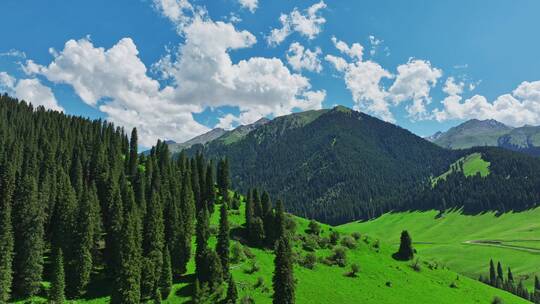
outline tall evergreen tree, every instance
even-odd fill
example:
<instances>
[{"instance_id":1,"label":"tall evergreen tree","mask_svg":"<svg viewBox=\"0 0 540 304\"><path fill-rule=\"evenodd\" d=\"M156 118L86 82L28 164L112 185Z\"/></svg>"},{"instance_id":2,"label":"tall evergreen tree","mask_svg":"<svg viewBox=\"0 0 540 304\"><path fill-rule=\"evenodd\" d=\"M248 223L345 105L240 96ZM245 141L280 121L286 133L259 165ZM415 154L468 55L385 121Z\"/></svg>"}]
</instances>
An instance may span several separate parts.
<instances>
[{"instance_id":1,"label":"tall evergreen tree","mask_svg":"<svg viewBox=\"0 0 540 304\"><path fill-rule=\"evenodd\" d=\"M277 241L275 252L275 258L274 262L275 268L273 278L273 290L274 288L273 301L274 304L291 304L295 303L295 283L293 270L292 251L289 238L286 234Z\"/></svg>"},{"instance_id":2,"label":"tall evergreen tree","mask_svg":"<svg viewBox=\"0 0 540 304\"><path fill-rule=\"evenodd\" d=\"M285 230L285 222L286 220L284 206L282 201L278 199L276 208L275 225L275 234L276 240L280 238L285 235L286 231Z\"/></svg>"},{"instance_id":3,"label":"tall evergreen tree","mask_svg":"<svg viewBox=\"0 0 540 304\"><path fill-rule=\"evenodd\" d=\"M173 265L175 265L175 269L178 269L178 273L181 274L185 273L187 265L191 257L192 238L195 226L195 213L196 211L194 194L192 189L191 180L191 174L189 170L186 170L182 181L182 185L180 202L180 206L183 228L183 234L179 235L181 239L179 243L181 247L178 261L173 261Z\"/></svg>"},{"instance_id":4,"label":"tall evergreen tree","mask_svg":"<svg viewBox=\"0 0 540 304\"><path fill-rule=\"evenodd\" d=\"M15 170L12 163L6 162L6 163L0 172L0 251L3 254L0 254L0 303L4 302L8 302L11 293L13 264L14 246L14 241L12 217L12 202L15 185Z\"/></svg>"},{"instance_id":5,"label":"tall evergreen tree","mask_svg":"<svg viewBox=\"0 0 540 304\"><path fill-rule=\"evenodd\" d=\"M196 251L195 256L196 274L198 279L201 284L208 283L210 275L208 272L208 260L207 260L209 248L208 249L209 229L209 214L205 205L199 212L197 217L196 236Z\"/></svg>"},{"instance_id":6,"label":"tall evergreen tree","mask_svg":"<svg viewBox=\"0 0 540 304\"><path fill-rule=\"evenodd\" d=\"M495 286L497 278L496 272L493 260L491 258L490 262L489 277L489 281L490 285Z\"/></svg>"},{"instance_id":7,"label":"tall evergreen tree","mask_svg":"<svg viewBox=\"0 0 540 304\"><path fill-rule=\"evenodd\" d=\"M127 174L128 174L133 177L137 174L138 158L138 140L137 129L133 128L131 135L130 144L129 158Z\"/></svg>"},{"instance_id":8,"label":"tall evergreen tree","mask_svg":"<svg viewBox=\"0 0 540 304\"><path fill-rule=\"evenodd\" d=\"M497 264L497 279L502 280L500 281L504 281L504 275L501 263L499 261Z\"/></svg>"},{"instance_id":9,"label":"tall evergreen tree","mask_svg":"<svg viewBox=\"0 0 540 304\"><path fill-rule=\"evenodd\" d=\"M513 274L510 267L508 267L507 280L507 282L512 284L514 283L514 279Z\"/></svg>"},{"instance_id":10,"label":"tall evergreen tree","mask_svg":"<svg viewBox=\"0 0 540 304\"><path fill-rule=\"evenodd\" d=\"M136 208L132 208L135 207L134 196L130 186L123 190L124 204L127 208L120 235L121 243L118 249L118 265L117 274L113 281L114 285L111 299L111 303L131 304L140 302L141 298L141 252L142 254L140 231L140 224Z\"/></svg>"},{"instance_id":11,"label":"tall evergreen tree","mask_svg":"<svg viewBox=\"0 0 540 304\"><path fill-rule=\"evenodd\" d=\"M49 302L56 304L61 304L65 302L65 283L64 262L62 248L57 248L53 260L52 274L51 287L49 297Z\"/></svg>"},{"instance_id":12,"label":"tall evergreen tree","mask_svg":"<svg viewBox=\"0 0 540 304\"><path fill-rule=\"evenodd\" d=\"M44 218L42 206L38 205L37 192L37 185L34 176L29 174L24 176L18 186L17 192L15 197L14 206L15 250L16 253L14 261L14 279L13 286L17 295L25 297L29 297L39 293L41 284L43 268L44 240Z\"/></svg>"},{"instance_id":13,"label":"tall evergreen tree","mask_svg":"<svg viewBox=\"0 0 540 304\"><path fill-rule=\"evenodd\" d=\"M225 300L226 304L236 304L238 297L238 293L237 289L236 284L231 274L228 281L228 286L226 298Z\"/></svg>"},{"instance_id":14,"label":"tall evergreen tree","mask_svg":"<svg viewBox=\"0 0 540 304\"><path fill-rule=\"evenodd\" d=\"M158 191L159 187L154 185L150 203L147 207L147 212L145 222L145 227L143 247L146 262L144 276L142 280L144 288L142 290L143 297L153 297L158 289L158 285L161 274L163 260L164 234L163 214Z\"/></svg>"},{"instance_id":15,"label":"tall evergreen tree","mask_svg":"<svg viewBox=\"0 0 540 304\"><path fill-rule=\"evenodd\" d=\"M217 175L219 195L221 196L223 201L227 203L229 202L229 195L228 190L230 187L230 182L229 163L227 158L222 158L218 163L218 171Z\"/></svg>"},{"instance_id":16,"label":"tall evergreen tree","mask_svg":"<svg viewBox=\"0 0 540 304\"><path fill-rule=\"evenodd\" d=\"M111 194L106 203L107 213L107 219L105 222L105 229L106 233L105 242L105 257L109 274L113 278L117 276L120 267L119 262L120 246L122 241L121 236L123 226L124 212L124 208L120 190L118 183L114 180L112 180L107 191Z\"/></svg>"},{"instance_id":17,"label":"tall evergreen tree","mask_svg":"<svg viewBox=\"0 0 540 304\"><path fill-rule=\"evenodd\" d=\"M214 188L213 167L210 163L207 167L206 171L205 192L204 199L207 205L210 214L212 214L214 210L215 194Z\"/></svg>"},{"instance_id":18,"label":"tall evergreen tree","mask_svg":"<svg viewBox=\"0 0 540 304\"><path fill-rule=\"evenodd\" d=\"M229 277L229 248L230 244L228 215L226 203L222 203L220 211L220 221L219 230L216 248L216 251L220 258L223 272L225 278Z\"/></svg>"},{"instance_id":19,"label":"tall evergreen tree","mask_svg":"<svg viewBox=\"0 0 540 304\"><path fill-rule=\"evenodd\" d=\"M246 230L247 230L249 235L249 233L251 224L254 217L254 206L252 192L250 189L248 192L246 201L245 206L245 222Z\"/></svg>"},{"instance_id":20,"label":"tall evergreen tree","mask_svg":"<svg viewBox=\"0 0 540 304\"><path fill-rule=\"evenodd\" d=\"M93 265L93 256L94 238L95 234L94 230L93 203L94 198L92 194L92 189L90 186L84 193L80 202L79 209L75 226L76 231L74 257L74 272L75 276L71 284L68 294L73 297L81 296L86 290L87 285L89 284Z\"/></svg>"},{"instance_id":21,"label":"tall evergreen tree","mask_svg":"<svg viewBox=\"0 0 540 304\"><path fill-rule=\"evenodd\" d=\"M275 233L274 221L275 222L272 205L268 192L264 191L261 199L262 201L262 208L263 212L262 217L264 229L265 238L265 243L268 245L272 245L276 238Z\"/></svg>"},{"instance_id":22,"label":"tall evergreen tree","mask_svg":"<svg viewBox=\"0 0 540 304\"><path fill-rule=\"evenodd\" d=\"M172 279L172 274L171 257L168 246L165 246L163 253L163 264L160 281L159 287L162 299L167 299L169 296L172 289L173 280Z\"/></svg>"},{"instance_id":23,"label":"tall evergreen tree","mask_svg":"<svg viewBox=\"0 0 540 304\"><path fill-rule=\"evenodd\" d=\"M412 240L408 232L409 231L404 230L401 234L400 241L400 246L398 251L394 255L395 258L401 260L411 260L414 256L414 250L412 247Z\"/></svg>"}]
</instances>

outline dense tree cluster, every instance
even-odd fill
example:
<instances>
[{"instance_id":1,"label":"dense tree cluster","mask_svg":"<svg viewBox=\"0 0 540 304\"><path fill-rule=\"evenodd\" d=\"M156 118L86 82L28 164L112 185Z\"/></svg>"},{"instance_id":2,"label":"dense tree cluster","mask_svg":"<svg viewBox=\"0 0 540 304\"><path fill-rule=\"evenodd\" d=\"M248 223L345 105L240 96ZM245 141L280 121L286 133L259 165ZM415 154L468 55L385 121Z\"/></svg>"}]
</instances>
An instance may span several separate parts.
<instances>
[{"instance_id":1,"label":"dense tree cluster","mask_svg":"<svg viewBox=\"0 0 540 304\"><path fill-rule=\"evenodd\" d=\"M484 160L490 162L490 174L485 177L479 175L467 177L461 172L457 171L448 175L445 181L440 181L433 187L429 185L421 185L417 192L408 198L400 209L420 209L424 210L433 209L445 210L451 208L462 208L465 213L475 214L487 211L497 211L502 213L512 211L521 211L536 207L540 202L540 160L533 157L496 148L475 148L462 152L468 154L475 152L480 152Z\"/></svg>"},{"instance_id":2,"label":"dense tree cluster","mask_svg":"<svg viewBox=\"0 0 540 304\"><path fill-rule=\"evenodd\" d=\"M523 210L537 206L540 202L540 159L498 148L477 148L456 151L443 149L403 129L364 114L337 108L333 110L310 111L279 117L261 126L237 140L216 140L204 145L194 146L187 152L193 154L201 150L209 157L226 157L230 160L236 189L246 190L255 187L263 187L287 201L288 210L297 215L332 224L339 224L359 219L373 218L392 210L463 208L468 213L495 211ZM431 178L443 174L458 158L479 151L485 160L490 162L491 174L484 178L479 176L465 177L462 172L455 172L432 188Z\"/></svg>"},{"instance_id":3,"label":"dense tree cluster","mask_svg":"<svg viewBox=\"0 0 540 304\"><path fill-rule=\"evenodd\" d=\"M228 161L220 159L216 177L214 164L205 160L201 154L189 159L184 155L172 158L165 143L160 142L146 155L138 154L137 130L133 129L129 138L124 130L104 121L72 117L14 100L5 95L0 97L0 253L0 303L16 297L26 298L42 292L42 280L51 281L50 301L54 303L85 296L94 273L99 272L107 276L112 285L111 303L136 303L147 300L159 300L169 296L173 280L186 272L186 266L191 257L192 237L196 235L198 268L197 272L200 284L211 287L224 281L230 281L228 270L228 241L227 206L223 205L221 213L222 219L218 247L215 251L207 246L209 212L213 211L217 192L224 202L229 200L228 192L230 187Z\"/></svg>"},{"instance_id":4,"label":"dense tree cluster","mask_svg":"<svg viewBox=\"0 0 540 304\"><path fill-rule=\"evenodd\" d=\"M531 293L524 285L522 280L516 283L512 272L509 266L505 275L501 262L497 262L497 266L495 266L494 261L490 259L489 268L489 273L488 277L480 276L479 280L484 283L492 286L496 288L505 290L522 298L530 301L534 303L540 303L540 282L539 278L535 275L535 282L534 287Z\"/></svg>"},{"instance_id":5,"label":"dense tree cluster","mask_svg":"<svg viewBox=\"0 0 540 304\"><path fill-rule=\"evenodd\" d=\"M246 191L254 187L262 187L286 201L288 211L303 217L333 224L348 222L357 219L373 218L390 210L398 208L411 189L419 182L423 181L427 183L431 174L444 172L452 162L458 158L458 153L447 151L412 134L405 130L362 113L333 110L310 111L277 118L253 131L238 141L230 143L218 140L211 142L206 146L196 145L187 151L192 155L201 150L208 158L227 157L230 161L234 187Z\"/></svg>"}]
</instances>

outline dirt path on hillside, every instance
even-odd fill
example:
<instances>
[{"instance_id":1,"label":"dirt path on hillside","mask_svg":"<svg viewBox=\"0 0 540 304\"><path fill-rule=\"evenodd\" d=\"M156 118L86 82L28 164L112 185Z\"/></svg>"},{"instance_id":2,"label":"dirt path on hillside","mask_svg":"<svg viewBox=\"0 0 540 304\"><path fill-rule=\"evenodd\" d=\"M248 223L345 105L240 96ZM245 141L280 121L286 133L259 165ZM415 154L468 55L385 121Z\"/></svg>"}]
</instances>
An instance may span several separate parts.
<instances>
[{"instance_id":1,"label":"dirt path on hillside","mask_svg":"<svg viewBox=\"0 0 540 304\"><path fill-rule=\"evenodd\" d=\"M540 249L531 247L512 245L504 244L505 240L471 240L463 242L464 244L473 245L487 246L503 248L515 250L523 251L531 253L540 254ZM540 242L540 240L511 240L505 242L517 242L521 241L526 242Z\"/></svg>"}]
</instances>

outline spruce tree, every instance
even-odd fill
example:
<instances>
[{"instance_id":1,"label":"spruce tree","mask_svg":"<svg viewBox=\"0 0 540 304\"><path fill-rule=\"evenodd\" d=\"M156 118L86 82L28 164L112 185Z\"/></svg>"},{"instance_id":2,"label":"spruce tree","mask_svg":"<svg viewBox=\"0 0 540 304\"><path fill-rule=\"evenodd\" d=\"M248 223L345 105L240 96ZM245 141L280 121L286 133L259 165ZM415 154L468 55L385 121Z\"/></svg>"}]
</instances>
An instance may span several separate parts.
<instances>
[{"instance_id":1,"label":"spruce tree","mask_svg":"<svg viewBox=\"0 0 540 304\"><path fill-rule=\"evenodd\" d=\"M230 244L229 233L229 227L227 207L225 203L222 203L220 211L220 220L219 231L217 240L216 251L220 258L223 272L225 278L229 276L229 248Z\"/></svg>"},{"instance_id":2,"label":"spruce tree","mask_svg":"<svg viewBox=\"0 0 540 304\"><path fill-rule=\"evenodd\" d=\"M495 286L496 284L497 277L493 260L491 258L490 262L489 277L489 281L490 285Z\"/></svg>"},{"instance_id":3,"label":"spruce tree","mask_svg":"<svg viewBox=\"0 0 540 304\"><path fill-rule=\"evenodd\" d=\"M120 267L119 262L120 246L122 242L121 237L124 215L124 208L120 190L118 183L114 180L111 180L108 191L111 194L106 203L107 213L107 219L105 222L105 229L106 233L105 242L105 257L107 264L108 273L113 278L117 276Z\"/></svg>"},{"instance_id":4,"label":"spruce tree","mask_svg":"<svg viewBox=\"0 0 540 304\"><path fill-rule=\"evenodd\" d=\"M209 288L213 291L217 289L218 286L222 283L223 279L223 272L222 263L217 253L213 250L209 249L206 253L205 263L207 264L202 267L207 267L208 279L207 283Z\"/></svg>"},{"instance_id":5,"label":"spruce tree","mask_svg":"<svg viewBox=\"0 0 540 304\"><path fill-rule=\"evenodd\" d=\"M40 290L42 278L43 266L44 242L44 218L42 206L38 203L37 192L37 185L34 177L30 174L22 177L22 181L18 183L18 188L15 196L14 207L15 249L16 254L14 260L14 290L18 296L26 297L30 297L37 294Z\"/></svg>"},{"instance_id":6,"label":"spruce tree","mask_svg":"<svg viewBox=\"0 0 540 304\"><path fill-rule=\"evenodd\" d=\"M513 274L510 267L508 267L507 281L512 284L514 283L514 279Z\"/></svg>"},{"instance_id":7,"label":"spruce tree","mask_svg":"<svg viewBox=\"0 0 540 304\"><path fill-rule=\"evenodd\" d=\"M161 274L162 265L163 261L164 231L163 215L160 198L158 192L159 187L155 184L151 196L151 200L147 207L147 212L145 222L145 228L143 246L144 254L146 261L144 276L142 282L144 287L141 291L144 298L149 297L154 297L156 292Z\"/></svg>"},{"instance_id":8,"label":"spruce tree","mask_svg":"<svg viewBox=\"0 0 540 304\"><path fill-rule=\"evenodd\" d=\"M131 177L135 177L137 173L138 169L137 170L138 162L138 140L137 129L133 128L131 135L130 144L129 158L127 174L131 176Z\"/></svg>"},{"instance_id":9,"label":"spruce tree","mask_svg":"<svg viewBox=\"0 0 540 304\"><path fill-rule=\"evenodd\" d=\"M501 263L499 261L497 264L497 277L501 279L502 280L504 279L504 275Z\"/></svg>"},{"instance_id":10,"label":"spruce tree","mask_svg":"<svg viewBox=\"0 0 540 304\"><path fill-rule=\"evenodd\" d=\"M111 303L124 303L128 304L139 303L141 299L141 254L142 250L140 240L140 224L136 208L129 207L127 211L126 215L123 221L123 225L120 236L121 240L118 255L118 265L117 274L113 281L114 285L111 299ZM134 202L133 192L129 188L123 191L126 198L125 205L127 206L136 204Z\"/></svg>"},{"instance_id":11,"label":"spruce tree","mask_svg":"<svg viewBox=\"0 0 540 304\"><path fill-rule=\"evenodd\" d=\"M64 262L63 253L61 248L57 248L53 258L52 273L51 287L49 295L49 302L56 304L61 304L65 302L65 283Z\"/></svg>"},{"instance_id":12,"label":"spruce tree","mask_svg":"<svg viewBox=\"0 0 540 304\"><path fill-rule=\"evenodd\" d=\"M218 166L218 186L219 194L222 198L223 202L229 203L229 196L228 189L230 188L229 163L227 158L224 158L219 161Z\"/></svg>"},{"instance_id":13,"label":"spruce tree","mask_svg":"<svg viewBox=\"0 0 540 304\"><path fill-rule=\"evenodd\" d=\"M214 186L213 169L211 164L210 163L207 167L206 174L206 179L205 186L206 186L204 198L205 201L210 214L212 214L214 210L215 195Z\"/></svg>"},{"instance_id":14,"label":"spruce tree","mask_svg":"<svg viewBox=\"0 0 540 304\"><path fill-rule=\"evenodd\" d=\"M195 213L196 211L194 195L191 184L191 173L187 169L182 180L182 185L180 203L180 208L182 220L182 233L177 236L181 238L179 242L180 246L179 260L173 262L173 265L179 264L174 268L177 268L179 274L185 273L187 265L191 257L192 238L195 226Z\"/></svg>"},{"instance_id":15,"label":"spruce tree","mask_svg":"<svg viewBox=\"0 0 540 304\"><path fill-rule=\"evenodd\" d=\"M13 269L14 241L12 217L12 202L15 185L15 170L12 163L7 162L0 172L0 245L0 303L7 302L10 298L12 282L13 279L12 274Z\"/></svg>"},{"instance_id":16,"label":"spruce tree","mask_svg":"<svg viewBox=\"0 0 540 304\"><path fill-rule=\"evenodd\" d=\"M400 241L400 246L398 251L394 255L395 258L399 260L411 260L414 256L414 251L412 247L412 240L408 232L409 231L404 230L401 234Z\"/></svg>"},{"instance_id":17,"label":"spruce tree","mask_svg":"<svg viewBox=\"0 0 540 304\"><path fill-rule=\"evenodd\" d=\"M285 235L286 231L285 230L285 223L286 219L284 207L283 203L280 199L279 201L278 199L276 209L275 224L274 222L275 230L275 234L276 240L280 238Z\"/></svg>"},{"instance_id":18,"label":"spruce tree","mask_svg":"<svg viewBox=\"0 0 540 304\"><path fill-rule=\"evenodd\" d=\"M225 301L226 304L236 304L236 303L238 299L238 293L237 289L236 284L232 275L230 275L229 278L228 282L228 286L227 293Z\"/></svg>"},{"instance_id":19,"label":"spruce tree","mask_svg":"<svg viewBox=\"0 0 540 304\"><path fill-rule=\"evenodd\" d=\"M247 232L248 236L251 226L252 221L254 217L254 206L252 194L252 190L248 191L247 197L245 205L245 226L248 233Z\"/></svg>"},{"instance_id":20,"label":"spruce tree","mask_svg":"<svg viewBox=\"0 0 540 304\"><path fill-rule=\"evenodd\" d=\"M197 219L196 236L196 250L195 257L196 273L199 283L203 284L209 282L210 276L208 272L208 254L209 250L208 245L208 240L210 236L209 231L209 215L206 206L204 206L199 212Z\"/></svg>"},{"instance_id":21,"label":"spruce tree","mask_svg":"<svg viewBox=\"0 0 540 304\"><path fill-rule=\"evenodd\" d=\"M274 221L275 221L273 212L272 205L269 194L264 190L262 197L262 206L263 212L262 217L264 229L265 237L265 243L268 245L272 245L272 244L276 238L275 237Z\"/></svg>"},{"instance_id":22,"label":"spruce tree","mask_svg":"<svg viewBox=\"0 0 540 304\"><path fill-rule=\"evenodd\" d=\"M257 217L253 220L252 221L251 226L249 231L250 241L253 246L258 247L262 247L263 244L265 239L264 223L263 222L260 217Z\"/></svg>"},{"instance_id":23,"label":"spruce tree","mask_svg":"<svg viewBox=\"0 0 540 304\"><path fill-rule=\"evenodd\" d=\"M169 296L172 289L173 280L172 279L172 274L171 257L168 246L165 246L163 253L163 265L161 275L160 283L159 287L162 299L167 299Z\"/></svg>"},{"instance_id":24,"label":"spruce tree","mask_svg":"<svg viewBox=\"0 0 540 304\"><path fill-rule=\"evenodd\" d=\"M291 304L295 303L295 283L293 270L292 251L289 238L286 234L278 240L275 251L275 258L274 262L275 268L273 278L273 287L274 291L273 298L273 304Z\"/></svg>"},{"instance_id":25,"label":"spruce tree","mask_svg":"<svg viewBox=\"0 0 540 304\"><path fill-rule=\"evenodd\" d=\"M69 293L68 294L73 297L81 296L86 291L86 287L90 281L93 263L93 256L92 252L94 244L94 240L95 232L94 233L93 202L92 189L90 188L85 191L80 202L77 220L75 224L76 230L74 260L74 276Z\"/></svg>"}]
</instances>

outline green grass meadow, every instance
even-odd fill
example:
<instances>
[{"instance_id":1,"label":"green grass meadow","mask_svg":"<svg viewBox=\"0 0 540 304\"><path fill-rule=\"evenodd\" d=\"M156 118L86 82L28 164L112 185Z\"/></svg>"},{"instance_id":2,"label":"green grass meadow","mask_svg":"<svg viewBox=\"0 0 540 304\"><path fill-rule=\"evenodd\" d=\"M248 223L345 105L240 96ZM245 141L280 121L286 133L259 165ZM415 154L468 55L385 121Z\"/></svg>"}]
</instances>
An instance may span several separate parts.
<instances>
[{"instance_id":1,"label":"green grass meadow","mask_svg":"<svg viewBox=\"0 0 540 304\"><path fill-rule=\"evenodd\" d=\"M451 270L453 266L458 266L446 259L456 255L460 249L472 254L470 258L462 262L463 266L455 268L465 273L473 271L478 264L485 263L483 253L486 247L459 245L460 228L451 229L443 235L452 237L458 244L454 246L452 242L445 246L451 249L448 256L442 254L444 247L420 247L420 271L415 271L411 266L412 262L395 261L391 256L396 248L395 242L402 228L411 230L416 240L436 239L440 241L444 236L439 232L427 233L421 236L416 229L422 230L431 225L428 220L434 213L417 214L387 215L377 222L355 223L337 227L322 225L322 236L328 235L331 229L337 230L342 235L357 232L363 234L356 247L347 251L347 267L329 266L318 262L313 270L295 264L295 277L297 281L297 303L321 304L338 303L490 303L496 295L506 303L525 303L527 302L510 294L483 284ZM273 251L250 248L253 258L231 265L231 270L236 282L240 297L249 295L258 303L272 303L272 295ZM187 275L174 285L173 291L168 299L164 299L164 303L189 303L193 279L194 265L192 260ZM230 212L231 231L233 235L239 232L244 221L243 209ZM110 297L104 296L95 297L72 302L97 304L108 303ZM306 235L308 220L296 218L298 234ZM360 265L359 277L353 278L346 275L352 263ZM305 256L306 252L302 248L302 241L296 238L294 250L299 257ZM314 254L323 259L331 254L331 249L319 249ZM211 225L217 230L218 220L218 211L212 215ZM247 271L254 262L261 268L256 272L248 275ZM431 258L442 261L451 268L429 262ZM106 294L106 290L110 283L105 281L99 284L103 289L101 294ZM417 226L413 227L407 216L417 217ZM45 303L45 298L34 298L31 303ZM478 262L469 267L464 266L469 261L479 258ZM216 239L212 238L209 245L214 246ZM257 281L263 281L262 285L258 286ZM420 224L422 218L425 218L424 224ZM461 218L458 214L450 216ZM534 264L531 258L528 262ZM516 271L522 270L516 267Z\"/></svg>"},{"instance_id":2,"label":"green grass meadow","mask_svg":"<svg viewBox=\"0 0 540 304\"><path fill-rule=\"evenodd\" d=\"M440 262L456 272L462 273L472 278L477 278L488 273L490 259L501 262L506 272L506 267L511 267L514 276L525 281L527 287L532 288L534 280L534 275L540 275L540 208L518 213L506 213L498 216L492 212L474 216L464 215L456 211L446 213L440 216L437 211L387 214L374 220L360 223L351 223L338 227L345 231L362 231L372 236L386 240L391 247L398 248L400 230L405 229L409 231L420 256Z\"/></svg>"}]
</instances>

